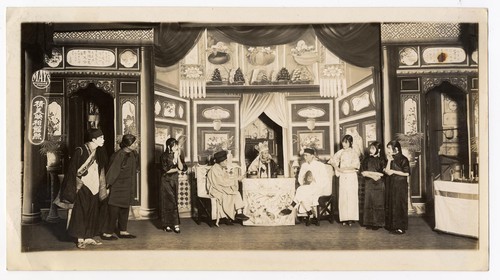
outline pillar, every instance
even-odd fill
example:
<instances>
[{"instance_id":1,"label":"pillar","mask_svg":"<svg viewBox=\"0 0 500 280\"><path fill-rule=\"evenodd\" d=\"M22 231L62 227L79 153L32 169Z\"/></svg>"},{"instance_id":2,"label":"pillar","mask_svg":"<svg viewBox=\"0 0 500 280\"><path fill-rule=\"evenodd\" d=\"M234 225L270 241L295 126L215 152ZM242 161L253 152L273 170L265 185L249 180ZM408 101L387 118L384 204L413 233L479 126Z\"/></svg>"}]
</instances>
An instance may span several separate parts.
<instances>
[{"instance_id":1,"label":"pillar","mask_svg":"<svg viewBox=\"0 0 500 280\"><path fill-rule=\"evenodd\" d=\"M383 143L384 147L392 138L391 131L392 131L390 113L390 102L389 81L388 56L387 47L383 45L383 55L382 57L383 61L382 65L383 69L382 74L382 82L383 88L382 92L383 98L382 97L383 103Z\"/></svg>"},{"instance_id":2,"label":"pillar","mask_svg":"<svg viewBox=\"0 0 500 280\"><path fill-rule=\"evenodd\" d=\"M38 147L30 143L28 139L30 127L28 123L29 119L30 107L31 98L35 95L32 92L31 79L33 72L33 62L31 57L28 52L24 52L24 84L25 82L24 91L24 120L25 124L23 142L24 140L23 169L22 210L22 215L21 222L25 224L31 224L41 222L41 215L40 206L36 198L38 189L41 187L40 183L44 181L43 176L45 176L45 165L40 164L41 158Z\"/></svg>"},{"instance_id":3,"label":"pillar","mask_svg":"<svg viewBox=\"0 0 500 280\"><path fill-rule=\"evenodd\" d=\"M153 70L154 64L152 54L151 47L141 47L141 62L140 95L140 118L141 122L140 129L140 168L141 172L140 179L140 217L151 219L156 217L156 201L157 195L154 193L156 189L155 182L154 145L154 97Z\"/></svg>"}]
</instances>

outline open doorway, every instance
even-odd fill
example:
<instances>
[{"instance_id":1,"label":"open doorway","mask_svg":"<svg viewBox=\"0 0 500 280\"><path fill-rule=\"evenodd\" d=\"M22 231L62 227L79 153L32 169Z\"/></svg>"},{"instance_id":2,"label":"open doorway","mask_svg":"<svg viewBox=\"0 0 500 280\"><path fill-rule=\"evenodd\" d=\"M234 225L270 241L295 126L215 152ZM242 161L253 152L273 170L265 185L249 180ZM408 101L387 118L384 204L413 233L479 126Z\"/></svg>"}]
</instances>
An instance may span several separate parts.
<instances>
[{"instance_id":1,"label":"open doorway","mask_svg":"<svg viewBox=\"0 0 500 280\"><path fill-rule=\"evenodd\" d=\"M68 145L69 151L73 151L77 147L82 145L90 139L86 139L86 131L91 128L98 128L103 131L105 142L104 146L109 157L114 151L115 133L114 120L115 116L114 105L114 98L110 95L99 89L94 84L90 84L87 88L81 89L69 98L68 105L68 125L67 129L68 133Z\"/></svg>"},{"instance_id":2,"label":"open doorway","mask_svg":"<svg viewBox=\"0 0 500 280\"><path fill-rule=\"evenodd\" d=\"M279 172L283 172L283 164L284 160L283 155L283 136L282 127L277 124L273 121L263 112L258 118L244 129L245 143L245 163L247 168L258 155L259 153L255 147L261 143L267 142L270 154L275 162L277 163Z\"/></svg>"}]
</instances>

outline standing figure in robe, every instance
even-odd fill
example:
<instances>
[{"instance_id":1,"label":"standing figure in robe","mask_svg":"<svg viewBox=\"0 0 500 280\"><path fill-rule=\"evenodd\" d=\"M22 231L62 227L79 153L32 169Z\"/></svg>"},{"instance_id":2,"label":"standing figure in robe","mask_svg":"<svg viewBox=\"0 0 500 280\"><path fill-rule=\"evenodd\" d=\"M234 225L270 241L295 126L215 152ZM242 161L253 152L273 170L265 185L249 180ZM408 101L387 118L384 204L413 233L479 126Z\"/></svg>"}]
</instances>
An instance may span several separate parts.
<instances>
[{"instance_id":1,"label":"standing figure in robe","mask_svg":"<svg viewBox=\"0 0 500 280\"><path fill-rule=\"evenodd\" d=\"M100 217L101 203L107 196L105 174L105 168L107 165L107 155L104 149L104 137L103 132L99 129L89 129L87 138L91 139L81 147L76 148L69 164L62 183L59 198L54 202L63 208L67 207L71 209L69 216L69 222L67 230L68 234L77 239L77 248L84 249L88 245L101 245L102 243L93 238L100 234Z\"/></svg>"},{"instance_id":2,"label":"standing figure in robe","mask_svg":"<svg viewBox=\"0 0 500 280\"><path fill-rule=\"evenodd\" d=\"M359 221L359 214L358 181L357 172L360 167L360 162L358 153L352 148L353 144L353 137L347 134L343 137L342 142L343 149L334 154L332 161L336 176L339 177L339 220L345 225L351 226L354 222Z\"/></svg>"},{"instance_id":3,"label":"standing figure in robe","mask_svg":"<svg viewBox=\"0 0 500 280\"><path fill-rule=\"evenodd\" d=\"M394 140L387 143L387 163L384 172L389 176L388 183L386 190L387 217L386 224L386 228L393 234L400 235L405 233L408 228L408 177L410 174L409 160L402 153L400 142Z\"/></svg>"}]
</instances>

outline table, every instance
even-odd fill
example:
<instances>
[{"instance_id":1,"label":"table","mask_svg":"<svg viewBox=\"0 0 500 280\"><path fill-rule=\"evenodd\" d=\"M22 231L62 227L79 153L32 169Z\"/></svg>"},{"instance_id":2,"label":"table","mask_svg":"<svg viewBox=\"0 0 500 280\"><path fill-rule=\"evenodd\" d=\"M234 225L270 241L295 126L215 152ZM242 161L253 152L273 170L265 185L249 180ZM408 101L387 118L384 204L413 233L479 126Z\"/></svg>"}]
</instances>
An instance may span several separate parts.
<instances>
[{"instance_id":1,"label":"table","mask_svg":"<svg viewBox=\"0 0 500 280\"><path fill-rule=\"evenodd\" d=\"M435 229L450 233L473 237L478 237L479 231L479 187L477 183L466 183L435 180L434 185L435 213Z\"/></svg>"},{"instance_id":2,"label":"table","mask_svg":"<svg viewBox=\"0 0 500 280\"><path fill-rule=\"evenodd\" d=\"M295 194L295 178L262 178L256 179L244 178L242 182L243 201L245 206L244 212L250 219L243 222L243 225L254 226L272 226L295 225L295 218L293 214L283 216L278 213L292 202Z\"/></svg>"}]
</instances>

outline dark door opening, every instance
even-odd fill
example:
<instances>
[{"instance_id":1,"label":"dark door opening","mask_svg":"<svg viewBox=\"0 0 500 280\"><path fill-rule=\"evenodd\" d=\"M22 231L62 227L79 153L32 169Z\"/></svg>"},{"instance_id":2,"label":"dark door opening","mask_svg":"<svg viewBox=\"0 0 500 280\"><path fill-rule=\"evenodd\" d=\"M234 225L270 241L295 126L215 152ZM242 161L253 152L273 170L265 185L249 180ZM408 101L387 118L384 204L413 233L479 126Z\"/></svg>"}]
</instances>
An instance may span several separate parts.
<instances>
[{"instance_id":1,"label":"dark door opening","mask_svg":"<svg viewBox=\"0 0 500 280\"><path fill-rule=\"evenodd\" d=\"M112 96L97 88L94 84L90 84L87 88L79 90L77 93L69 98L68 114L68 145L69 151L73 151L77 147L82 145L90 139L86 139L86 132L91 128L98 128L103 131L105 142L104 146L109 157L114 151L115 134L114 119L115 115L114 108L114 100Z\"/></svg>"},{"instance_id":2,"label":"dark door opening","mask_svg":"<svg viewBox=\"0 0 500 280\"><path fill-rule=\"evenodd\" d=\"M247 167L259 154L257 150L256 151L254 147L260 143L267 141L269 146L270 152L276 162L278 166L279 170L284 171L284 165L283 144L282 146L283 136L282 127L277 124L273 121L264 113L259 116L259 120L266 126L268 131L262 132L263 131L258 131L249 137L245 139L245 159Z\"/></svg>"}]
</instances>

